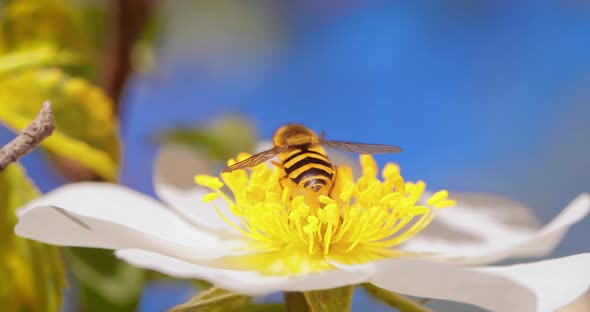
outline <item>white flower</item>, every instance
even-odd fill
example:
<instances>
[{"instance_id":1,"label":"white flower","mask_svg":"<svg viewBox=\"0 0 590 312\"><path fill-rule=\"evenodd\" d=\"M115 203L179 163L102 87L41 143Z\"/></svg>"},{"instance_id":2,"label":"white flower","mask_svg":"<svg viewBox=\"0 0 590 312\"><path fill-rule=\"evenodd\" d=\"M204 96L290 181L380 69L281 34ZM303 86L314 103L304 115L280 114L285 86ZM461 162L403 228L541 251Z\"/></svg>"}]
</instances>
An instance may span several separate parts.
<instances>
[{"instance_id":1,"label":"white flower","mask_svg":"<svg viewBox=\"0 0 590 312\"><path fill-rule=\"evenodd\" d=\"M225 289L249 295L260 295L278 291L301 291L325 289L367 282L397 293L469 303L491 310L510 311L553 311L573 301L588 289L590 284L590 253L511 266L484 266L489 263L511 258L536 257L550 253L572 225L586 216L590 210L590 194L583 194L574 199L556 218L544 227L539 227L527 209L510 201L486 195L456 194L457 207L441 210L432 223L425 231L405 241L419 231L401 230L391 235L404 236L404 244L388 244L395 252L383 254L382 248L370 249L378 253L351 252L349 260L345 250L356 250L351 241L362 241L361 228L367 233L371 230L380 238L380 229L364 228L357 224L349 225L358 232L345 232L353 238L347 242L337 240L336 228L344 227L339 221L333 224L332 243L326 242L325 229L294 232L292 240L302 239L305 252L295 255L285 242L291 239L264 233L257 237L257 230L239 224L254 224L263 229L285 235L293 234L281 223L268 225L273 219L266 215L259 220L243 211L241 216L234 215L225 201L215 198L204 189L191 186L193 170L199 164L192 151L178 147L171 147L162 154L158 164L154 186L163 203L119 185L104 183L77 183L64 186L45 195L20 210L16 233L20 236L56 245L96 247L116 250L117 256L135 265L179 277L205 279ZM412 203L402 217L427 215L431 219L437 209L422 211L419 204ZM327 207L324 212L304 214L319 220L320 227L331 223ZM438 206L446 198L437 192L431 199L430 206ZM377 246L391 237L366 240L366 246ZM305 233L316 234L322 234L309 245ZM204 196L215 203L220 212L200 200ZM287 215L293 223L300 219L299 212ZM239 214L240 204L239 199L231 209ZM364 174L371 168L371 163L363 165ZM415 187L419 184L406 183L406 187ZM300 225L309 226L309 218Z\"/></svg>"}]
</instances>

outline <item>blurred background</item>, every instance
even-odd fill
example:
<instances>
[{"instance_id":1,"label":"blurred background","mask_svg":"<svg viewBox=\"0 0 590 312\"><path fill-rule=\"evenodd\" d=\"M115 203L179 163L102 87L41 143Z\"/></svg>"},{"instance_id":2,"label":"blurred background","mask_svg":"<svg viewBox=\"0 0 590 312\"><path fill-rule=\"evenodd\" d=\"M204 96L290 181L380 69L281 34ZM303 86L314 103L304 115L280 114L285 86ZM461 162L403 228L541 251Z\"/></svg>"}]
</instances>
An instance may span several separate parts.
<instances>
[{"instance_id":1,"label":"blurred background","mask_svg":"<svg viewBox=\"0 0 590 312\"><path fill-rule=\"evenodd\" d=\"M203 142L202 132L218 120L231 116L250 129L252 138L269 139L276 128L287 122L302 123L319 132L325 129L327 138L398 145L404 148L403 154L379 156L378 162L397 161L407 180L425 179L430 188L488 192L507 196L532 207L544 225L577 195L590 189L590 2L579 0L542 2L530 1L363 1L353 0L239 1L235 0L185 1L129 1L129 8L118 7L117 2L71 1L91 14L85 16L103 40L108 43L112 10L123 13L129 27L139 29L128 49L129 65L118 90L102 85L115 100L122 146L120 183L152 195L151 170L159 144L163 141ZM142 283L125 309L137 305L139 311L159 311L190 298L195 285L184 281L173 281L159 277L138 279ZM41 152L36 152L22 160L32 178L44 193L70 180ZM590 218L574 226L552 256L564 256L589 250ZM80 291L90 295L72 277L64 311L78 311ZM388 310L359 291L355 296L352 309ZM474 307L436 301L428 304L439 311L480 311ZM96 61L96 72L104 72L112 63ZM0 142L7 142L14 134L1 128ZM265 300L280 300L278 295Z\"/></svg>"}]
</instances>

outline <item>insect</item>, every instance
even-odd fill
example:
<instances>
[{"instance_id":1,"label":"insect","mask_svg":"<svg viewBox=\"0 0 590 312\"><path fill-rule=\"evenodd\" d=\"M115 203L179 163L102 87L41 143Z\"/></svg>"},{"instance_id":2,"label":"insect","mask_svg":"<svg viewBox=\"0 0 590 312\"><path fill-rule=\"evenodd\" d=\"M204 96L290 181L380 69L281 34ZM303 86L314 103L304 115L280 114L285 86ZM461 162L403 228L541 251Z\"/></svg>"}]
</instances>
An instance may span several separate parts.
<instances>
[{"instance_id":1,"label":"insect","mask_svg":"<svg viewBox=\"0 0 590 312\"><path fill-rule=\"evenodd\" d=\"M403 150L397 146L378 144L370 144L330 140L325 140L323 131L320 137L310 129L302 125L296 124L286 124L275 131L273 138L273 148L259 153L225 168L222 172L230 172L234 170L255 166L276 156L280 159L279 166L283 167L286 179L290 180L296 185L319 195L328 195L334 183L336 173L335 168L331 163L323 147L334 148L350 152L365 154L392 153L399 153Z\"/></svg>"}]
</instances>

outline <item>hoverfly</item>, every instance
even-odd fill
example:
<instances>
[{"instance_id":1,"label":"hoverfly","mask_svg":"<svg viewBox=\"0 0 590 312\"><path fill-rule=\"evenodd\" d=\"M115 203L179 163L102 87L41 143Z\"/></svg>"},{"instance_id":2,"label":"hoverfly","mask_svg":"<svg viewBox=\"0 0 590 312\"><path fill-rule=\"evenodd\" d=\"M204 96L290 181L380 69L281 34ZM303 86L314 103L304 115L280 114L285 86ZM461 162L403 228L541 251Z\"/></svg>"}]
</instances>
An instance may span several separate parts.
<instances>
[{"instance_id":1,"label":"hoverfly","mask_svg":"<svg viewBox=\"0 0 590 312\"><path fill-rule=\"evenodd\" d=\"M259 153L225 168L222 172L230 172L234 170L255 166L278 155L286 178L290 179L294 184L319 195L328 195L334 183L335 177L335 168L331 163L323 147L334 148L350 152L365 154L394 153L399 153L403 150L397 146L378 144L370 144L330 140L325 140L323 132L320 137L309 128L298 124L287 124L277 129L273 136L273 148Z\"/></svg>"}]
</instances>

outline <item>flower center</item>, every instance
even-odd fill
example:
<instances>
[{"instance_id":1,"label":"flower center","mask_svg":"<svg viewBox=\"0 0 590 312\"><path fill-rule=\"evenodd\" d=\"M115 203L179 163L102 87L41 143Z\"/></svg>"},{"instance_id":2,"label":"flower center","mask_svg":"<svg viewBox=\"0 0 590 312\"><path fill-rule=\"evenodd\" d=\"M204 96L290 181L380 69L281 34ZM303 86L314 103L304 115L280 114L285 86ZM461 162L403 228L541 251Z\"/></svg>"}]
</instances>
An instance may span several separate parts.
<instances>
[{"instance_id":1,"label":"flower center","mask_svg":"<svg viewBox=\"0 0 590 312\"><path fill-rule=\"evenodd\" d=\"M322 270L328 268L327 259L345 263L361 263L400 254L394 248L423 230L432 220L437 209L454 205L454 201L447 198L448 194L445 190L437 192L426 201L428 205L419 205L418 201L424 192L425 184L422 180L415 183L403 181L398 165L389 162L380 173L382 179L378 179L378 168L374 159L368 155L361 155L360 160L363 175L355 180L351 168L347 166L337 167L335 181L329 196L318 195L287 183L283 186L280 181L284 174L280 168L261 165L245 170L237 170L220 175L223 182L217 177L202 175L195 176L197 184L210 188L213 192L202 197L205 202L210 202L221 196L229 205L231 212L240 218L241 224L233 223L213 204L220 216L226 222L249 238L251 248L263 256L256 260L245 262L256 262L261 271L283 274ZM250 155L240 154L238 160L244 159ZM234 196L228 195L225 185Z\"/></svg>"}]
</instances>

